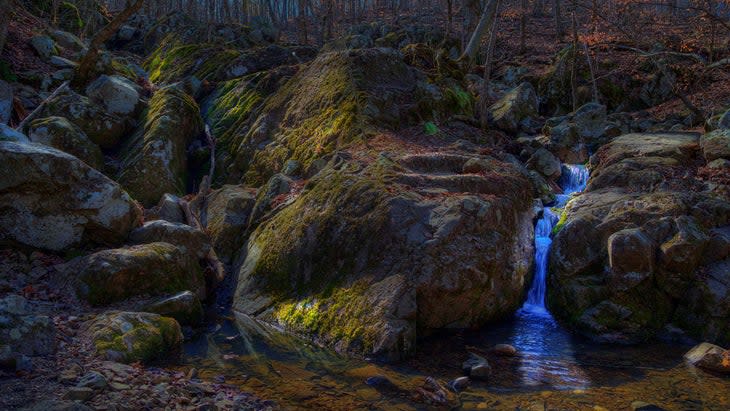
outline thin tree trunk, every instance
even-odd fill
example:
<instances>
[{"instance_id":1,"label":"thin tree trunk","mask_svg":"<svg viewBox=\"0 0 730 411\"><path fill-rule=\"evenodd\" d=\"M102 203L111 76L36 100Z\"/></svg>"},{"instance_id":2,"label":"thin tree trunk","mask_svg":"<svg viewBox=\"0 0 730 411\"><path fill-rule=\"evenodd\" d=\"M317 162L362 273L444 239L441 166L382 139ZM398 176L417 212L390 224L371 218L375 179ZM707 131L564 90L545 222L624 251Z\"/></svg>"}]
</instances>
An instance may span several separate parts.
<instances>
[{"instance_id":1,"label":"thin tree trunk","mask_svg":"<svg viewBox=\"0 0 730 411\"><path fill-rule=\"evenodd\" d=\"M489 93L490 85L492 58L496 41L496 36L498 20L498 15L495 11L491 27L487 49L487 53L484 66L484 73L482 90L480 92L480 123L482 128L486 130L488 123ZM499 0L497 0L497 10L499 7Z\"/></svg>"},{"instance_id":2,"label":"thin tree trunk","mask_svg":"<svg viewBox=\"0 0 730 411\"><path fill-rule=\"evenodd\" d=\"M562 23L560 0L554 0L554 15L556 30L556 35L558 40L562 39L564 33Z\"/></svg>"},{"instance_id":3,"label":"thin tree trunk","mask_svg":"<svg viewBox=\"0 0 730 411\"><path fill-rule=\"evenodd\" d=\"M497 0L488 0L486 4L479 22L470 39L459 60L467 66L471 65L474 61L478 52L481 41L483 36L490 28L493 23L497 8Z\"/></svg>"},{"instance_id":4,"label":"thin tree trunk","mask_svg":"<svg viewBox=\"0 0 730 411\"><path fill-rule=\"evenodd\" d=\"M84 87L91 80L90 78L93 73L98 58L99 50L103 43L111 37L121 26L121 25L140 9L144 3L144 0L136 0L133 4L129 5L121 12L108 24L97 33L93 38L86 53L80 62L74 76L72 84L78 88Z\"/></svg>"},{"instance_id":5,"label":"thin tree trunk","mask_svg":"<svg viewBox=\"0 0 730 411\"><path fill-rule=\"evenodd\" d=\"M519 53L523 55L526 51L526 34L527 18L527 14L528 0L521 0L521 5L520 28L520 49Z\"/></svg>"},{"instance_id":6,"label":"thin tree trunk","mask_svg":"<svg viewBox=\"0 0 730 411\"><path fill-rule=\"evenodd\" d=\"M578 51L577 49L578 45L577 24L575 14L573 11L572 18L572 28L573 34L571 71L570 78L571 85L572 99L573 111L576 111L578 107L577 80L577 61Z\"/></svg>"},{"instance_id":7,"label":"thin tree trunk","mask_svg":"<svg viewBox=\"0 0 730 411\"><path fill-rule=\"evenodd\" d=\"M588 48L584 41L582 44L586 57L589 68L591 79L592 88L593 96L593 102L599 103L599 98L595 76L595 72Z\"/></svg>"}]
</instances>

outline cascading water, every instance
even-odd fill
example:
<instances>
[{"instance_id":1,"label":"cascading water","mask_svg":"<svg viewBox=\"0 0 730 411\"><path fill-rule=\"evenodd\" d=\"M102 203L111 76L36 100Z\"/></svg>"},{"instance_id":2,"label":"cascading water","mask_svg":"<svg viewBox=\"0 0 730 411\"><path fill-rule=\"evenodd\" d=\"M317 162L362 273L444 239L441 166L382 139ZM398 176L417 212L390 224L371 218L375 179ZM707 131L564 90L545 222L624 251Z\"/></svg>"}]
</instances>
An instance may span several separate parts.
<instances>
[{"instance_id":1,"label":"cascading water","mask_svg":"<svg viewBox=\"0 0 730 411\"><path fill-rule=\"evenodd\" d=\"M524 311L547 314L545 302L547 277L548 257L552 241L551 237L552 231L560 218L552 212L550 207L544 207L542 216L538 221L535 228L535 272L532 285L528 293L528 297L522 309ZM586 187L589 176L588 170L582 165L563 165L560 183L564 193L556 196L557 207L563 208L569 200L572 194L583 191Z\"/></svg>"},{"instance_id":2,"label":"cascading water","mask_svg":"<svg viewBox=\"0 0 730 411\"><path fill-rule=\"evenodd\" d=\"M526 300L522 308L517 313L513 326L511 342L522 354L524 359L520 366L523 383L528 386L537 386L547 384L566 387L583 388L590 384L590 380L576 367L572 348L571 335L559 325L546 308L547 274L549 253L552 241L551 237L553 229L560 219L549 207L544 207L543 212L535 227L535 269L534 278ZM557 195L555 208L563 208L571 198L572 194L582 191L586 186L589 174L583 165L562 165L562 177L559 182L564 194Z\"/></svg>"}]
</instances>

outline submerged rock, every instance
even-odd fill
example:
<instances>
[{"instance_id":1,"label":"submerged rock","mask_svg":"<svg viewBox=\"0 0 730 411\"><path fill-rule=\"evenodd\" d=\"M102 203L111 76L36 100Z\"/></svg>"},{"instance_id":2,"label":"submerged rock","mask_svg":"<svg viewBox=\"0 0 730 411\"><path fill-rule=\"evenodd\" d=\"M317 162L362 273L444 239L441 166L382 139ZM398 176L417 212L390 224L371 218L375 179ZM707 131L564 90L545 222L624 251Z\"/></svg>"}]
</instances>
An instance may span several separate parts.
<instances>
[{"instance_id":1,"label":"submerged rock","mask_svg":"<svg viewBox=\"0 0 730 411\"><path fill-rule=\"evenodd\" d=\"M169 358L170 354L180 349L182 338L180 326L174 319L150 313L128 312L113 312L99 315L89 324L87 331L91 338L98 354L107 359L125 363L131 363L137 361L147 362L156 359Z\"/></svg>"},{"instance_id":2,"label":"submerged rock","mask_svg":"<svg viewBox=\"0 0 730 411\"><path fill-rule=\"evenodd\" d=\"M52 148L36 144L22 144L0 141L0 163L4 164L0 172L0 207L4 210L0 217L0 242L58 251L87 242L108 245L119 245L140 222L141 212L130 197L117 184L75 157Z\"/></svg>"},{"instance_id":3,"label":"submerged rock","mask_svg":"<svg viewBox=\"0 0 730 411\"><path fill-rule=\"evenodd\" d=\"M480 379L487 380L491 374L491 367L486 359L476 354L470 353L468 358L462 365L462 369L465 374L470 377L476 379Z\"/></svg>"},{"instance_id":4,"label":"submerged rock","mask_svg":"<svg viewBox=\"0 0 730 411\"><path fill-rule=\"evenodd\" d=\"M69 276L74 276L77 281L77 293L93 305L102 305L143 294L160 295L187 290L191 290L201 297L205 297L205 284L202 271L194 254L186 253L172 244L158 242L124 248L105 250L70 261L65 268Z\"/></svg>"}]
</instances>

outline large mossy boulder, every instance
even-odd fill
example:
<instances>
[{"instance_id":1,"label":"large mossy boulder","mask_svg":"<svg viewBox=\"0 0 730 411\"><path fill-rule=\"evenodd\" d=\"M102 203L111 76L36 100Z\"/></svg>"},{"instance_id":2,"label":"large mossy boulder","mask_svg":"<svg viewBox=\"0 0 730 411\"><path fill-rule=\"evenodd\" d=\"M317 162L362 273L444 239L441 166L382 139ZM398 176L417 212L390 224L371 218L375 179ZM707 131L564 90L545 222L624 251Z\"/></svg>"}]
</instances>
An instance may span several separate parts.
<instances>
[{"instance_id":1,"label":"large mossy boulder","mask_svg":"<svg viewBox=\"0 0 730 411\"><path fill-rule=\"evenodd\" d=\"M191 253L184 252L179 248L169 243L158 242L116 249L103 250L93 254L75 259L66 264L65 270L69 276L75 279L78 295L93 305L103 305L141 295L161 295L188 290L194 291L202 299L205 295L205 282L202 270L195 255Z\"/></svg>"},{"instance_id":2,"label":"large mossy boulder","mask_svg":"<svg viewBox=\"0 0 730 411\"><path fill-rule=\"evenodd\" d=\"M24 246L59 251L86 243L113 245L121 244L141 221L141 210L120 186L75 157L52 148L38 144L23 144L0 141L0 202L0 243Z\"/></svg>"},{"instance_id":3,"label":"large mossy boulder","mask_svg":"<svg viewBox=\"0 0 730 411\"><path fill-rule=\"evenodd\" d=\"M132 231L129 238L131 242L139 244L147 244L157 242L163 242L175 245L185 254L194 256L199 259L204 258L209 253L211 246L207 235L202 231L186 224L170 222L163 220L146 221L142 226Z\"/></svg>"},{"instance_id":4,"label":"large mossy boulder","mask_svg":"<svg viewBox=\"0 0 730 411\"><path fill-rule=\"evenodd\" d=\"M135 133L124 149L122 169L119 179L120 183L136 199L148 208L155 205L166 192L181 195L186 193L187 175L187 149L192 140L202 132L202 121L197 104L191 97L177 87L171 86L157 91L152 98L140 128Z\"/></svg>"},{"instance_id":5,"label":"large mossy boulder","mask_svg":"<svg viewBox=\"0 0 730 411\"><path fill-rule=\"evenodd\" d=\"M532 189L525 170L494 158L458 152L410 154L383 153L367 162L354 161L348 153L338 153L320 173L308 182L304 190L295 200L257 228L251 236L238 269L238 283L233 307L241 313L279 324L289 330L309 336L342 352L396 358L413 350L417 335L423 335L437 329L475 327L510 314L520 305L529 276L532 257Z\"/></svg>"},{"instance_id":6,"label":"large mossy boulder","mask_svg":"<svg viewBox=\"0 0 730 411\"><path fill-rule=\"evenodd\" d=\"M702 165L699 134L691 133L631 134L619 137L600 149L591 159L592 175L585 193L569 202L554 239L550 257L549 305L553 313L584 334L601 341L633 343L654 337L668 326L679 327L692 337L721 342L730 341L730 293L728 289L730 282L730 234L730 203L726 197L695 175L697 167Z\"/></svg>"},{"instance_id":7,"label":"large mossy boulder","mask_svg":"<svg viewBox=\"0 0 730 411\"><path fill-rule=\"evenodd\" d=\"M427 83L425 74L405 63L401 54L392 49L374 48L322 53L282 84L274 78L256 77L225 85L222 91L213 102L211 117L226 124L213 124L217 135L224 135L225 144L228 148L221 151L221 161L230 182L245 182L256 186L264 184L271 176L281 170L287 161L295 160L301 163L304 170L309 170L317 160L351 144L362 141L376 133L430 120L438 113L458 112L470 108L471 98L455 80L449 88ZM264 100L259 92L273 81L275 92Z\"/></svg>"},{"instance_id":8,"label":"large mossy boulder","mask_svg":"<svg viewBox=\"0 0 730 411\"><path fill-rule=\"evenodd\" d=\"M109 113L100 105L91 101L88 97L80 95L71 91L67 91L56 96L47 102L40 113L41 117L63 117L80 128L92 142L104 149L116 149L123 138L134 123L134 119L130 117Z\"/></svg>"},{"instance_id":9,"label":"large mossy boulder","mask_svg":"<svg viewBox=\"0 0 730 411\"><path fill-rule=\"evenodd\" d=\"M104 164L104 160L101 148L89 140L82 130L63 117L49 117L33 120L30 124L28 131L28 137L33 142L47 145L68 153L78 158L97 170L103 170Z\"/></svg>"},{"instance_id":10,"label":"large mossy boulder","mask_svg":"<svg viewBox=\"0 0 730 411\"><path fill-rule=\"evenodd\" d=\"M89 335L98 354L104 358L115 362L131 363L139 361L146 362L165 359L180 349L183 340L180 325L174 319L150 313L134 312L111 312L99 315L88 324L87 334Z\"/></svg>"}]
</instances>

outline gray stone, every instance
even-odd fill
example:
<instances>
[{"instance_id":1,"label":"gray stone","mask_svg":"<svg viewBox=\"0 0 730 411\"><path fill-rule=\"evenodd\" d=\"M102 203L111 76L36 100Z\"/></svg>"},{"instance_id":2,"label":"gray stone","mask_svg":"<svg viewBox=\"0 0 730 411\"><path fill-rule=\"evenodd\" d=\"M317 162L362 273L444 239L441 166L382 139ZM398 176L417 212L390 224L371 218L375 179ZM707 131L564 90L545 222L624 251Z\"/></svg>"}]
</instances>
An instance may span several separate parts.
<instances>
[{"instance_id":1,"label":"gray stone","mask_svg":"<svg viewBox=\"0 0 730 411\"><path fill-rule=\"evenodd\" d=\"M62 117L50 117L33 120L28 128L28 136L32 142L46 145L68 153L78 158L97 170L102 170L104 166L104 158L101 149L89 139L83 131L78 127Z\"/></svg>"},{"instance_id":2,"label":"gray stone","mask_svg":"<svg viewBox=\"0 0 730 411\"><path fill-rule=\"evenodd\" d=\"M185 217L180 206L180 198L173 194L167 193L162 196L158 205L159 210L157 214L160 219L175 223L185 223Z\"/></svg>"},{"instance_id":3,"label":"gray stone","mask_svg":"<svg viewBox=\"0 0 730 411\"><path fill-rule=\"evenodd\" d=\"M187 325L197 325L201 323L203 319L203 309L200 301L197 295L189 291L185 291L172 296L155 302L145 308L144 311L155 313L176 319L180 324Z\"/></svg>"},{"instance_id":4,"label":"gray stone","mask_svg":"<svg viewBox=\"0 0 730 411\"><path fill-rule=\"evenodd\" d=\"M134 36L137 30L133 27L128 25L124 25L122 26L121 26L117 34L117 35L120 40L127 41L131 40Z\"/></svg>"},{"instance_id":5,"label":"gray stone","mask_svg":"<svg viewBox=\"0 0 730 411\"><path fill-rule=\"evenodd\" d=\"M49 354L55 351L55 328L50 318L46 316L32 314L28 309L26 299L16 295L9 295L0 300L0 347L9 346L1 357L8 358L14 357L18 367L18 358L22 355L32 356Z\"/></svg>"},{"instance_id":6,"label":"gray stone","mask_svg":"<svg viewBox=\"0 0 730 411\"><path fill-rule=\"evenodd\" d=\"M0 217L0 241L29 247L60 251L72 246L88 242L99 244L118 244L125 240L132 229L140 223L141 211L129 196L116 183L75 157L52 148L38 144L22 144L0 141L0 192L0 208L4 210Z\"/></svg>"},{"instance_id":7,"label":"gray stone","mask_svg":"<svg viewBox=\"0 0 730 411\"><path fill-rule=\"evenodd\" d=\"M134 114L140 102L140 96L134 84L125 78L120 76L112 75L113 76L102 75L86 87L86 94L90 100L103 106L108 113L112 114L125 116Z\"/></svg>"},{"instance_id":8,"label":"gray stone","mask_svg":"<svg viewBox=\"0 0 730 411\"><path fill-rule=\"evenodd\" d=\"M108 384L106 377L100 373L95 371L91 371L80 378L76 386L79 387L92 388L90 389L99 390L104 389Z\"/></svg>"},{"instance_id":9,"label":"gray stone","mask_svg":"<svg viewBox=\"0 0 730 411\"><path fill-rule=\"evenodd\" d=\"M700 144L702 148L704 156L707 162L710 162L718 158L730 159L730 128L719 129L706 134L701 137Z\"/></svg>"},{"instance_id":10,"label":"gray stone","mask_svg":"<svg viewBox=\"0 0 730 411\"><path fill-rule=\"evenodd\" d=\"M169 222L164 220L155 220L153 221L145 222L143 226L136 229L131 233L129 238L131 242L138 244L144 244L158 242L163 242L175 245L185 254L193 255L200 259L205 257L209 252L211 248L207 235L203 232L186 224Z\"/></svg>"},{"instance_id":11,"label":"gray stone","mask_svg":"<svg viewBox=\"0 0 730 411\"><path fill-rule=\"evenodd\" d=\"M79 401L83 402L89 399L94 395L94 391L92 388L84 387L70 387L66 393L62 398L66 400Z\"/></svg>"},{"instance_id":12,"label":"gray stone","mask_svg":"<svg viewBox=\"0 0 730 411\"><path fill-rule=\"evenodd\" d=\"M31 38L31 45L39 56L46 60L50 59L51 55L59 54L54 41L50 37L42 35L38 35Z\"/></svg>"},{"instance_id":13,"label":"gray stone","mask_svg":"<svg viewBox=\"0 0 730 411\"><path fill-rule=\"evenodd\" d=\"M78 63L62 57L58 56L52 56L50 59L50 64L57 67L62 68L74 68L78 66Z\"/></svg>"},{"instance_id":14,"label":"gray stone","mask_svg":"<svg viewBox=\"0 0 730 411\"><path fill-rule=\"evenodd\" d=\"M59 30L51 30L49 34L57 44L64 48L72 50L77 52L82 51L86 47L84 43L76 36L71 33L65 31Z\"/></svg>"},{"instance_id":15,"label":"gray stone","mask_svg":"<svg viewBox=\"0 0 730 411\"><path fill-rule=\"evenodd\" d=\"M489 108L489 112L492 120L499 128L507 132L516 133L523 130L527 131L531 128L529 123L532 117L537 116L539 101L534 89L530 83L525 82L521 84L501 98L501 99Z\"/></svg>"},{"instance_id":16,"label":"gray stone","mask_svg":"<svg viewBox=\"0 0 730 411\"><path fill-rule=\"evenodd\" d=\"M549 180L556 181L561 177L561 161L549 151L543 148L540 148L529 158L526 164L528 168L536 171Z\"/></svg>"},{"instance_id":17,"label":"gray stone","mask_svg":"<svg viewBox=\"0 0 730 411\"><path fill-rule=\"evenodd\" d=\"M464 390L470 385L470 381L469 377L458 377L449 383L450 388L455 392L459 392Z\"/></svg>"}]
</instances>

